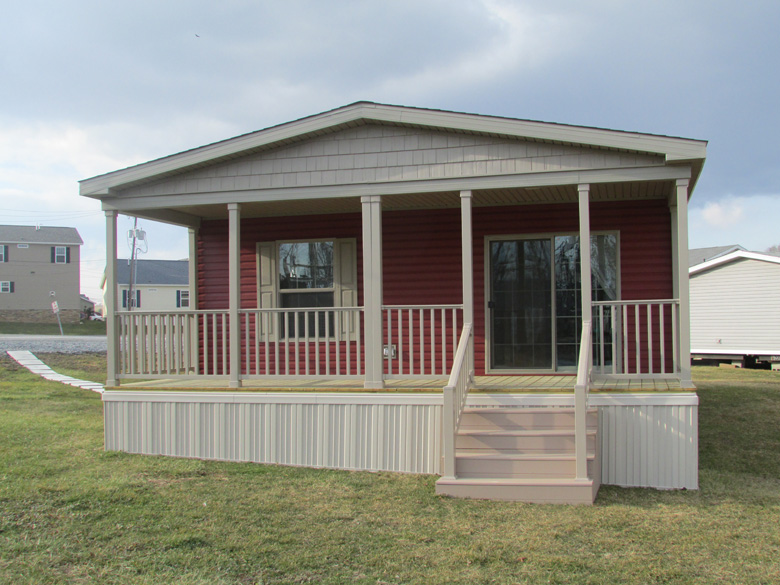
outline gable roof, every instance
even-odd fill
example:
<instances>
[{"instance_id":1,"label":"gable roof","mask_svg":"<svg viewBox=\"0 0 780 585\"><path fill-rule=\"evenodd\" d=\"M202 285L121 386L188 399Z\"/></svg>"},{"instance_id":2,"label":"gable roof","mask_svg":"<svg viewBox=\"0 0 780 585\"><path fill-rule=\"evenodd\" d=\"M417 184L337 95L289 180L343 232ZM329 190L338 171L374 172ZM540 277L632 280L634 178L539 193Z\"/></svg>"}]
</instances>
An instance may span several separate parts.
<instances>
[{"instance_id":1,"label":"gable roof","mask_svg":"<svg viewBox=\"0 0 780 585\"><path fill-rule=\"evenodd\" d=\"M725 246L721 246L691 249L689 251L689 267L691 267L702 263L725 255L738 250L747 251L742 245L727 245Z\"/></svg>"},{"instance_id":2,"label":"gable roof","mask_svg":"<svg viewBox=\"0 0 780 585\"><path fill-rule=\"evenodd\" d=\"M689 275L692 275L739 260L753 260L766 262L772 264L776 264L780 265L780 257L772 255L746 251L741 249L699 264L698 265L689 267Z\"/></svg>"},{"instance_id":3,"label":"gable roof","mask_svg":"<svg viewBox=\"0 0 780 585\"><path fill-rule=\"evenodd\" d=\"M59 245L82 245L83 241L75 227L64 227L28 226L0 225L0 242L16 244L21 243L29 243Z\"/></svg>"},{"instance_id":4,"label":"gable roof","mask_svg":"<svg viewBox=\"0 0 780 585\"><path fill-rule=\"evenodd\" d=\"M706 154L706 141L649 134L456 112L389 105L363 101L325 112L229 139L84 180L80 182L80 195L97 198L109 195L112 189L120 189L257 152L277 147L343 129L371 123L420 128L469 134L485 135L561 144L578 145L622 151L663 155L668 163L693 163L692 186L696 181Z\"/></svg>"},{"instance_id":5,"label":"gable roof","mask_svg":"<svg viewBox=\"0 0 780 585\"><path fill-rule=\"evenodd\" d=\"M180 285L187 286L189 282L189 260L137 260L136 267L135 282L139 285ZM128 285L130 281L130 260L117 260L117 267L116 282L121 285Z\"/></svg>"}]
</instances>

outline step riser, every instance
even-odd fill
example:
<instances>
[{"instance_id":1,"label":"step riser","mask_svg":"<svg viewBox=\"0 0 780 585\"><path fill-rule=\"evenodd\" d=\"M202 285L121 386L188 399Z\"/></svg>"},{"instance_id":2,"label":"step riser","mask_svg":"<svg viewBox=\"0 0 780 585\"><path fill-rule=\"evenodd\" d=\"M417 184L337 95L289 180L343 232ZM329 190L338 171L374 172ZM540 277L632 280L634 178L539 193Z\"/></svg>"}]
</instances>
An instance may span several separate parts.
<instances>
[{"instance_id":1,"label":"step riser","mask_svg":"<svg viewBox=\"0 0 780 585\"><path fill-rule=\"evenodd\" d=\"M531 503L570 504L577 504L592 505L599 487L591 485L569 486L535 485L531 486L499 485L468 485L468 483L454 484L446 484L439 482L436 486L436 493L453 497L513 501L521 501Z\"/></svg>"},{"instance_id":2,"label":"step riser","mask_svg":"<svg viewBox=\"0 0 780 585\"><path fill-rule=\"evenodd\" d=\"M573 453L576 443L573 435L563 435L545 436L539 435L523 436L501 435L457 435L456 440L456 449L475 449L491 451L511 451L524 454L533 453ZM594 435L588 435L586 443L588 451L594 450L596 445L596 439Z\"/></svg>"},{"instance_id":3,"label":"step riser","mask_svg":"<svg viewBox=\"0 0 780 585\"><path fill-rule=\"evenodd\" d=\"M557 460L523 460L523 461L459 459L456 463L456 477L489 478L573 478L576 474L576 462L572 460L561 461ZM596 467L592 459L588 463L588 476L593 478L593 473Z\"/></svg>"},{"instance_id":4,"label":"step riser","mask_svg":"<svg viewBox=\"0 0 780 585\"><path fill-rule=\"evenodd\" d=\"M573 413L538 413L525 413L512 411L507 413L493 412L484 414L471 412L463 412L460 423L460 428L465 429L473 428L496 429L514 429L518 430L533 429L539 429L574 428L575 418ZM596 413L589 413L586 419L586 423L589 428L597 428L598 422Z\"/></svg>"}]
</instances>

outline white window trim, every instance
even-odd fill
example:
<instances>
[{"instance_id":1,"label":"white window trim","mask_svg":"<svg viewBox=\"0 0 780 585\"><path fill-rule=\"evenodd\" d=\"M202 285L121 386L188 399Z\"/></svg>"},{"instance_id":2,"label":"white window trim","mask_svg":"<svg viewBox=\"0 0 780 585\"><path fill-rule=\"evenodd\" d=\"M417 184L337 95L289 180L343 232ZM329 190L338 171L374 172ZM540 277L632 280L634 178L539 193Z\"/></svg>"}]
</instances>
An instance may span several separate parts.
<instances>
[{"instance_id":1,"label":"white window trim","mask_svg":"<svg viewBox=\"0 0 780 585\"><path fill-rule=\"evenodd\" d=\"M190 309L190 293L189 289L178 289L179 307L177 308L186 309Z\"/></svg>"},{"instance_id":2,"label":"white window trim","mask_svg":"<svg viewBox=\"0 0 780 585\"><path fill-rule=\"evenodd\" d=\"M0 293L7 294L11 294L11 281L0 281Z\"/></svg>"},{"instance_id":3,"label":"white window trim","mask_svg":"<svg viewBox=\"0 0 780 585\"><path fill-rule=\"evenodd\" d=\"M55 246L55 264L67 264L67 246Z\"/></svg>"},{"instance_id":4,"label":"white window trim","mask_svg":"<svg viewBox=\"0 0 780 585\"><path fill-rule=\"evenodd\" d=\"M5 251L5 246L4 244L0 244L0 263L4 263L6 262Z\"/></svg>"}]
</instances>

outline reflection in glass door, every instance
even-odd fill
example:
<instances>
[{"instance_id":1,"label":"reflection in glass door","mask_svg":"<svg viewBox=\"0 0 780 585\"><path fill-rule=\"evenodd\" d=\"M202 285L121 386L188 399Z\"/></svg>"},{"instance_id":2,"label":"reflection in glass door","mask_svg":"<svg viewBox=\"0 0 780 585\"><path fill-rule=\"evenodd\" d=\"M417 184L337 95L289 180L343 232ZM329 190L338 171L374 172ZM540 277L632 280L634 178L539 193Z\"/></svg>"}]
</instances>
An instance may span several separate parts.
<instances>
[{"instance_id":1,"label":"reflection in glass door","mask_svg":"<svg viewBox=\"0 0 780 585\"><path fill-rule=\"evenodd\" d=\"M552 353L552 286L551 257L552 239L547 238L510 241L494 241L490 243L491 285L491 367L495 369L549 369L553 368Z\"/></svg>"}]
</instances>

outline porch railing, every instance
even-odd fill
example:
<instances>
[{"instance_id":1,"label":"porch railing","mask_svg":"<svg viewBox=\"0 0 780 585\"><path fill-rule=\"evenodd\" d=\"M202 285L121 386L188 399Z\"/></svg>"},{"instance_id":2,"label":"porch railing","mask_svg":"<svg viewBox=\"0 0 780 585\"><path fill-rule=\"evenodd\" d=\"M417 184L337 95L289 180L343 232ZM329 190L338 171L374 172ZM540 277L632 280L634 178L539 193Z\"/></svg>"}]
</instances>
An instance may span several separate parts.
<instances>
[{"instance_id":1,"label":"porch railing","mask_svg":"<svg viewBox=\"0 0 780 585\"><path fill-rule=\"evenodd\" d=\"M465 406L469 391L473 384L474 369L473 358L473 344L472 323L466 323L463 327L448 382L443 391L443 415L442 422L443 444L443 477L454 478L456 473L455 465L456 461L455 450L455 442L463 410Z\"/></svg>"},{"instance_id":2,"label":"porch railing","mask_svg":"<svg viewBox=\"0 0 780 585\"><path fill-rule=\"evenodd\" d=\"M118 377L193 376L212 373L227 373L228 354L227 349L228 324L227 311L176 311L164 312L142 311L125 311L116 313L116 318L120 349ZM204 349L201 357L198 353L198 346Z\"/></svg>"},{"instance_id":3,"label":"porch railing","mask_svg":"<svg viewBox=\"0 0 780 585\"><path fill-rule=\"evenodd\" d=\"M576 478L584 480L588 478L587 469L587 415L592 366L592 321L584 321L582 327L577 377L575 385L575 456Z\"/></svg>"},{"instance_id":4,"label":"porch railing","mask_svg":"<svg viewBox=\"0 0 780 585\"><path fill-rule=\"evenodd\" d=\"M659 300L603 301L593 303L594 334L594 373L604 376L636 376L673 377L679 375L680 369L679 344L680 324L679 299Z\"/></svg>"},{"instance_id":5,"label":"porch railing","mask_svg":"<svg viewBox=\"0 0 780 585\"><path fill-rule=\"evenodd\" d=\"M243 342L242 377L360 377L364 372L363 311L362 307L339 307L335 308L262 309L244 309L240 311Z\"/></svg>"},{"instance_id":6,"label":"porch railing","mask_svg":"<svg viewBox=\"0 0 780 585\"><path fill-rule=\"evenodd\" d=\"M458 342L457 336L462 326L462 305L385 305L383 309L385 367L385 375L397 377L413 377L446 376L450 373Z\"/></svg>"}]
</instances>

